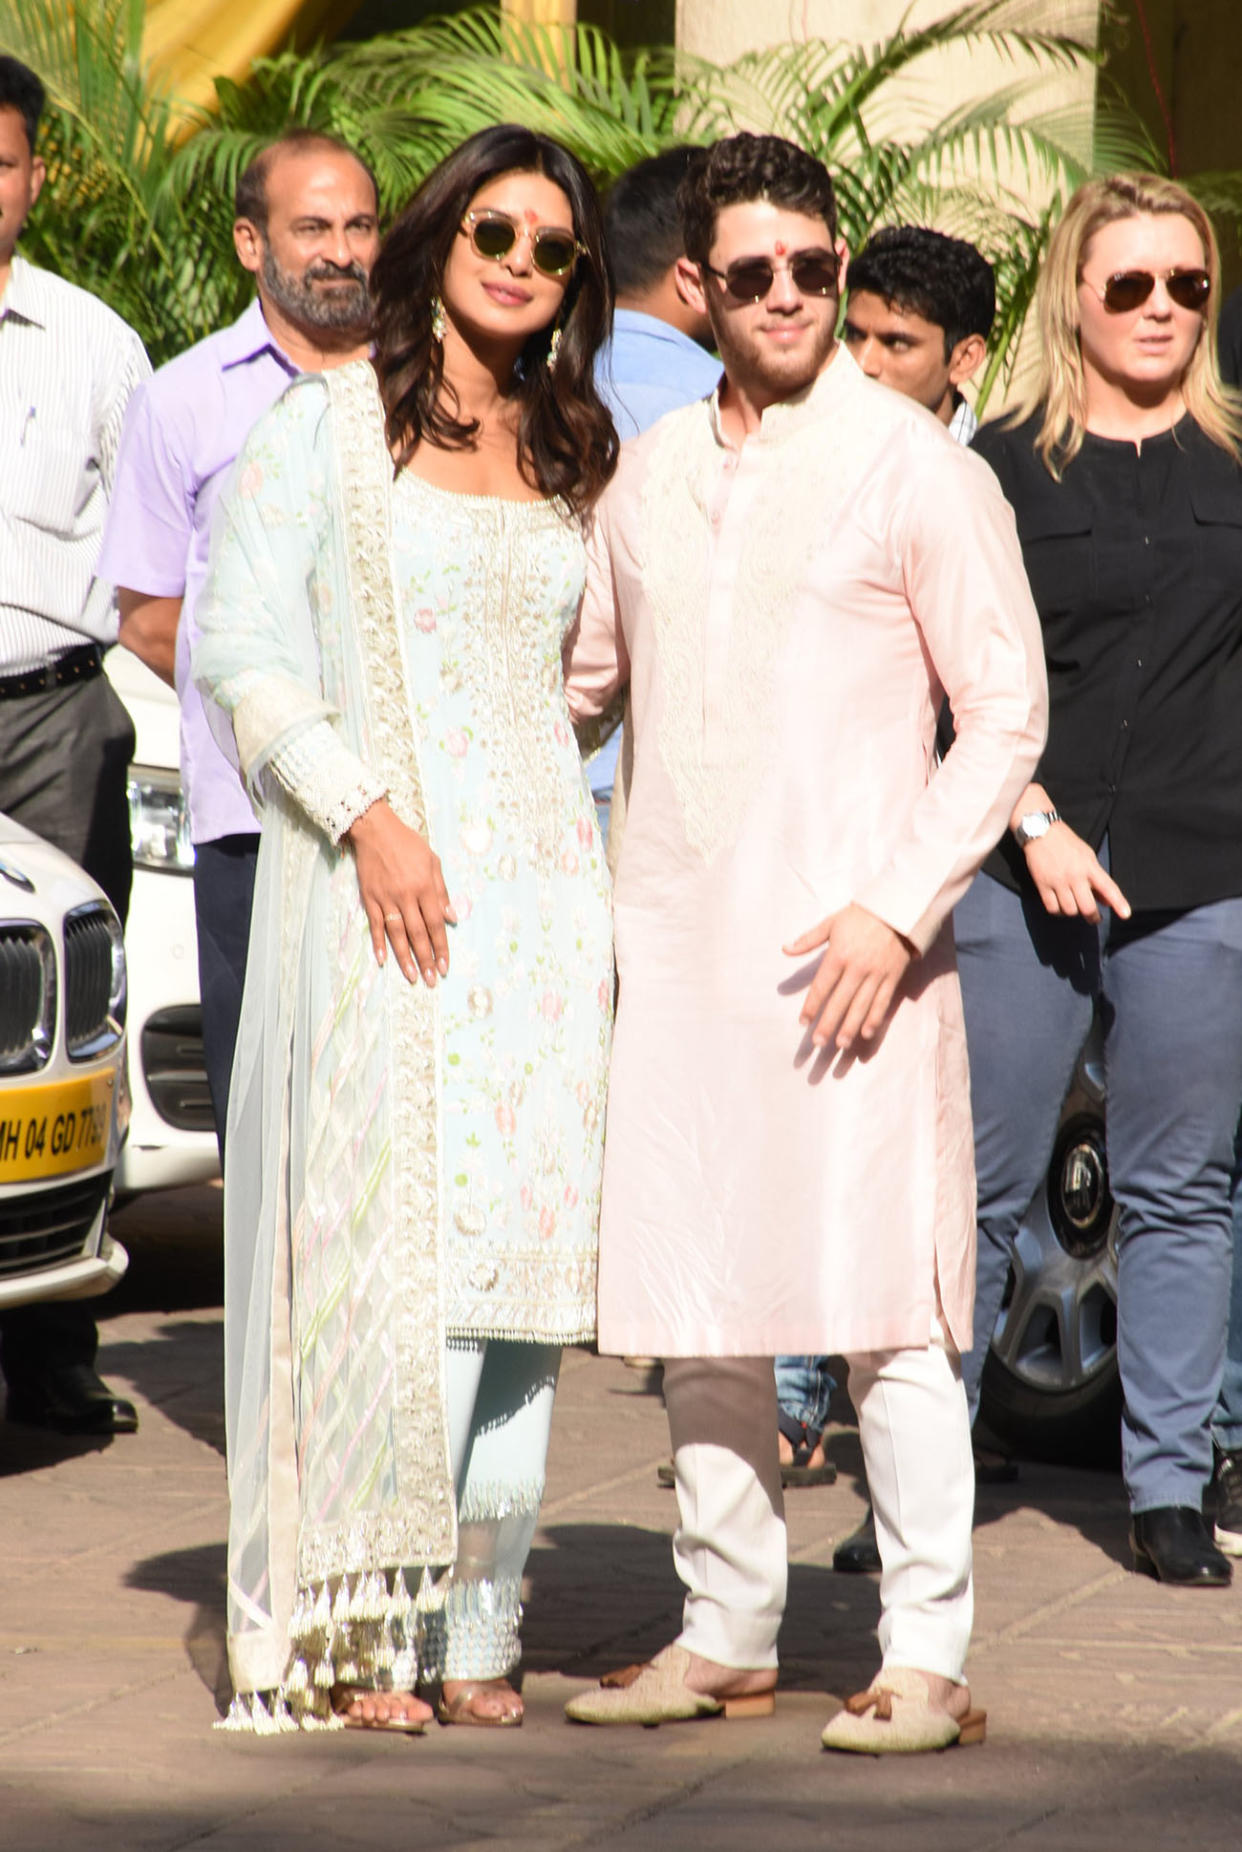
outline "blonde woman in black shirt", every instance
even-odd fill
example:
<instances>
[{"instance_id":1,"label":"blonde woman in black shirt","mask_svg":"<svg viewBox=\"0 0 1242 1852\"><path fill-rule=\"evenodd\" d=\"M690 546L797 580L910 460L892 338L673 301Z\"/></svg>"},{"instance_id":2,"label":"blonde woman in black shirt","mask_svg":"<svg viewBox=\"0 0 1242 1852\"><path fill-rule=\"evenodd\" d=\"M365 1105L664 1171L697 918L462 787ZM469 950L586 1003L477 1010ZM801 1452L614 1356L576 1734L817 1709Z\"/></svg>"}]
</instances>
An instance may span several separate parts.
<instances>
[{"instance_id":1,"label":"blonde woman in black shirt","mask_svg":"<svg viewBox=\"0 0 1242 1852\"><path fill-rule=\"evenodd\" d=\"M1002 1301L1018 1226L1050 1158L1062 1100L1098 999L1105 1029L1110 1177L1119 1208L1117 1345L1124 1399L1122 1446L1135 1567L1168 1582L1223 1587L1231 1570L1203 1523L1202 1496L1212 1470L1211 1420L1222 1369L1231 1270L1230 1183L1242 1078L1242 404L1221 386L1214 345L1220 262L1210 224L1195 200L1169 180L1134 173L1090 182L1076 192L1054 234L1036 301L1042 349L1039 388L1025 411L980 432L975 446L993 467L1013 507L1045 639L1051 702L1048 748L1000 846L954 916L972 1073L979 1189L979 1251L975 1349L962 1363L972 1404Z\"/></svg>"}]
</instances>

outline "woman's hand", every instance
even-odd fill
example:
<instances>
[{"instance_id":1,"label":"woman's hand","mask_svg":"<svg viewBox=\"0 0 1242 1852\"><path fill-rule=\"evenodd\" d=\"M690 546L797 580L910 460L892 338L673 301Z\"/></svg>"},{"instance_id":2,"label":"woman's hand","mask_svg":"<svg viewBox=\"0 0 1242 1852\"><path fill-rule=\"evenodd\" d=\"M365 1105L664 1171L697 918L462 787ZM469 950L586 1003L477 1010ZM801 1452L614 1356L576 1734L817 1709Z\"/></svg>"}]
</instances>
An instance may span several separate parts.
<instances>
[{"instance_id":1,"label":"woman's hand","mask_svg":"<svg viewBox=\"0 0 1242 1852\"><path fill-rule=\"evenodd\" d=\"M1052 915L1081 917L1094 923L1099 921L1101 902L1122 919L1130 918L1131 906L1087 842L1062 821L1057 821L1040 837L1027 844L1024 850L1027 866L1046 911Z\"/></svg>"},{"instance_id":2,"label":"woman's hand","mask_svg":"<svg viewBox=\"0 0 1242 1852\"><path fill-rule=\"evenodd\" d=\"M878 1034L891 1009L899 985L911 961L912 949L899 933L876 915L852 903L782 948L788 956L799 957L826 943L827 947L800 1010L800 1020L810 1031L813 1044L823 1048L833 1039L839 1051L848 1051L856 1041L869 1042Z\"/></svg>"},{"instance_id":3,"label":"woman's hand","mask_svg":"<svg viewBox=\"0 0 1242 1852\"><path fill-rule=\"evenodd\" d=\"M457 921L442 878L441 863L426 840L399 820L383 798L359 816L344 835L354 855L360 895L367 915L377 963L383 965L390 942L402 973L412 983L420 973L429 988L449 972L449 957L446 925Z\"/></svg>"}]
</instances>

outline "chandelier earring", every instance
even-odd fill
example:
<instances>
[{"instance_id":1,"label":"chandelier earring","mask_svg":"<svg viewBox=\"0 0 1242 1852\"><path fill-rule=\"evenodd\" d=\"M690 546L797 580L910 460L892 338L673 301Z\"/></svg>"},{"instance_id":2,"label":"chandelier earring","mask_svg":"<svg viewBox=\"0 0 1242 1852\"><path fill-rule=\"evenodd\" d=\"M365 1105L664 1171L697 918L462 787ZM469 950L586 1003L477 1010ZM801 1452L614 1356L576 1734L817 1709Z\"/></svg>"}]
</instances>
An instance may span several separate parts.
<instances>
[{"instance_id":1,"label":"chandelier earring","mask_svg":"<svg viewBox=\"0 0 1242 1852\"><path fill-rule=\"evenodd\" d=\"M546 359L546 364L550 373L555 373L562 336L562 327L558 324L554 327L551 337L548 353Z\"/></svg>"},{"instance_id":2,"label":"chandelier earring","mask_svg":"<svg viewBox=\"0 0 1242 1852\"><path fill-rule=\"evenodd\" d=\"M443 303L438 293L432 300L431 308L430 329L433 340L440 344L443 343L447 327L447 318Z\"/></svg>"}]
</instances>

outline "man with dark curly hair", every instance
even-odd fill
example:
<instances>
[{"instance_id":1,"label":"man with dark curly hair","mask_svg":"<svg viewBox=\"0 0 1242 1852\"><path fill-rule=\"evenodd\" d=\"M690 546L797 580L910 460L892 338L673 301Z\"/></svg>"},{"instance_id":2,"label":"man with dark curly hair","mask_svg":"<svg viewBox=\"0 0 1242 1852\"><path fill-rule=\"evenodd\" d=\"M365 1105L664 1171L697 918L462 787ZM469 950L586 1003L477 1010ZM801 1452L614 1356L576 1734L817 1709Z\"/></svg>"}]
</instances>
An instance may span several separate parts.
<instances>
[{"instance_id":1,"label":"man with dark curly hair","mask_svg":"<svg viewBox=\"0 0 1242 1852\"><path fill-rule=\"evenodd\" d=\"M1040 637L1009 510L990 474L921 406L868 380L835 338L841 263L831 179L819 161L777 137L736 135L695 162L682 193L685 244L725 370L721 388L630 443L598 509L585 605L566 648L570 706L585 719L631 683L634 759L614 900L620 995L611 1079L600 1254L600 1349L662 1356L680 1513L673 1554L688 1595L679 1641L570 1702L571 1719L641 1724L771 1710L787 1571L771 1357L777 1353L846 1355L883 1558L880 1673L828 1723L825 1746L874 1752L931 1749L983 1737L963 1674L972 1621L970 1435L958 1357L971 1338L975 1185L963 1024L948 915L1006 822L1045 738L1046 692ZM947 694L958 726L954 746L936 770L935 719Z\"/></svg>"},{"instance_id":2,"label":"man with dark curly hair","mask_svg":"<svg viewBox=\"0 0 1242 1852\"><path fill-rule=\"evenodd\" d=\"M958 441L968 444L978 423L960 389L982 366L995 314L995 287L992 267L973 244L922 226L900 225L877 229L850 263L847 276L848 298L842 333L843 343L865 373L922 404L945 424Z\"/></svg>"}]
</instances>

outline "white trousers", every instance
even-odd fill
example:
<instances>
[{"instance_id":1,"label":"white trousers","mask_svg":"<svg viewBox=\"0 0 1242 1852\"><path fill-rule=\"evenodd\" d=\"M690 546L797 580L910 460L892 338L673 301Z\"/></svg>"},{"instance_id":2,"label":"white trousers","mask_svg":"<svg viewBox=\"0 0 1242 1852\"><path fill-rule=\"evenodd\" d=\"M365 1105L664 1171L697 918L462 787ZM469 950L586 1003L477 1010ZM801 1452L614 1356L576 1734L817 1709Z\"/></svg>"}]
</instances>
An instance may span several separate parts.
<instances>
[{"instance_id":1,"label":"white trousers","mask_svg":"<svg viewBox=\"0 0 1242 1852\"><path fill-rule=\"evenodd\" d=\"M958 1358L935 1323L930 1347L849 1355L849 1390L855 1406L882 1563L879 1639L885 1666L909 1666L961 1681L973 1622L972 1548L974 1477L968 1414ZM774 1667L787 1583L786 1539L777 1442L777 1411L771 1358L665 1359L664 1390L674 1454L679 1512L673 1559L687 1591L680 1645L717 1663L742 1668Z\"/></svg>"}]
</instances>

